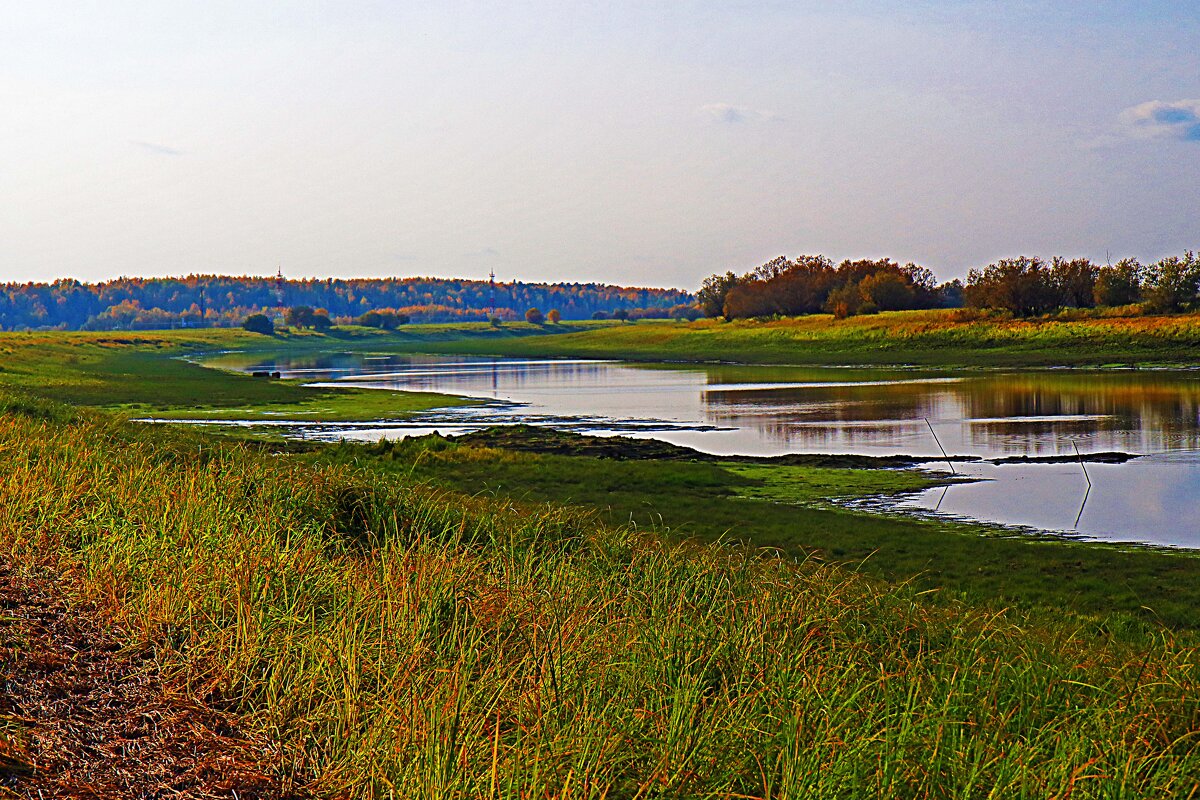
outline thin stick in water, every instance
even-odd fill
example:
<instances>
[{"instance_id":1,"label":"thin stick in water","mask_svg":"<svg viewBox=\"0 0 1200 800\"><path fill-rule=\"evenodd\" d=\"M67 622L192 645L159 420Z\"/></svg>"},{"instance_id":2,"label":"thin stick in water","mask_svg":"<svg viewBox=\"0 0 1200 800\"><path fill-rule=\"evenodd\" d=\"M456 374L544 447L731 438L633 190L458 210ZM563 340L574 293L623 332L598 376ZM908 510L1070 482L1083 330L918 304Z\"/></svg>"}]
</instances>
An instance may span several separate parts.
<instances>
[{"instance_id":1,"label":"thin stick in water","mask_svg":"<svg viewBox=\"0 0 1200 800\"><path fill-rule=\"evenodd\" d=\"M1092 485L1087 469L1076 443L1072 440L1072 444L1074 448L1089 488L1090 489Z\"/></svg>"},{"instance_id":2,"label":"thin stick in water","mask_svg":"<svg viewBox=\"0 0 1200 800\"><path fill-rule=\"evenodd\" d=\"M939 439L928 418L924 418L928 427L944 457L950 467L952 474L957 474L954 466L945 450L942 446Z\"/></svg>"}]
</instances>

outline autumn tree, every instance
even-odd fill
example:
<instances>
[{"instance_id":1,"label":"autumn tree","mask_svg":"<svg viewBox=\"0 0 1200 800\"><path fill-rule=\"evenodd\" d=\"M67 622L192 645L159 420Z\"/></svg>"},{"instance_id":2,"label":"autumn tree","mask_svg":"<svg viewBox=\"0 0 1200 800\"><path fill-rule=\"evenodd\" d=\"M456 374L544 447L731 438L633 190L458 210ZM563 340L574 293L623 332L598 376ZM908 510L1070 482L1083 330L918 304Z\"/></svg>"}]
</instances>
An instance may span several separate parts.
<instances>
[{"instance_id":1,"label":"autumn tree","mask_svg":"<svg viewBox=\"0 0 1200 800\"><path fill-rule=\"evenodd\" d=\"M964 299L967 306L1006 310L1020 316L1042 314L1058 306L1059 297L1052 273L1040 258L1023 256L1012 259L1003 259L984 268L971 270L964 291Z\"/></svg>"}]
</instances>

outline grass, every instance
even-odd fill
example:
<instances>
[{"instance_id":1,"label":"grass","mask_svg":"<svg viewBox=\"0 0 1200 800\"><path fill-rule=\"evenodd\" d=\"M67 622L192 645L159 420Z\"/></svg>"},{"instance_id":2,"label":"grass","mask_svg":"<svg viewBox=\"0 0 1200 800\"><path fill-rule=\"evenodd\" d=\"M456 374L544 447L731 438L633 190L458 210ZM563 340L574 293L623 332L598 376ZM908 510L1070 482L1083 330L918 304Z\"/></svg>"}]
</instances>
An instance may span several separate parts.
<instances>
[{"instance_id":1,"label":"grass","mask_svg":"<svg viewBox=\"0 0 1200 800\"><path fill-rule=\"evenodd\" d=\"M941 479L905 470L868 470L644 460L621 461L583 456L534 454L455 444L433 436L365 446L349 444L323 449L308 456L318 462L353 464L409 480L418 479L466 493L497 497L535 508L541 504L570 505L592 510L608 525L667 531L673 537L708 543L746 540L761 548L774 548L786 557L835 563L883 580L986 606L1018 605L1029 608L1068 608L1099 614L1117 611L1183 630L1200 628L1200 557L1190 551L1167 551L1067 541L1056 537L1035 537L984 526L860 512L831 504L831 498L847 499L917 490Z\"/></svg>"},{"instance_id":2,"label":"grass","mask_svg":"<svg viewBox=\"0 0 1200 800\"><path fill-rule=\"evenodd\" d=\"M463 399L430 393L386 392L355 388L307 388L298 381L276 381L205 368L182 357L229 347L254 348L267 343L286 348L290 342L227 329L189 332L110 334L68 333L24 334L0 334L0 388L54 398L67 403L167 418L240 419L296 418L329 421L363 421L394 418L416 411L461 404ZM330 347L329 337L297 336L292 348Z\"/></svg>"},{"instance_id":3,"label":"grass","mask_svg":"<svg viewBox=\"0 0 1200 800\"><path fill-rule=\"evenodd\" d=\"M18 397L0 404L0 445L8 467L0 477L0 552L14 564L53 571L71 591L96 601L198 699L232 708L278 743L277 774L327 797L637 797L1194 797L1200 768L1200 671L1195 638L1120 616L990 609L945 598L933 603L913 586L890 586L813 559L798 563L741 549L683 544L558 505L518 505L503 497L469 497L351 461L317 464L254 444L231 444L192 432L130 426L111 416ZM701 489L709 478L681 475Z\"/></svg>"},{"instance_id":4,"label":"grass","mask_svg":"<svg viewBox=\"0 0 1200 800\"><path fill-rule=\"evenodd\" d=\"M425 349L524 356L564 356L659 361L728 361L748 363L812 365L908 365L1001 367L1143 365L1196 365L1200 338L1200 314L1135 317L1110 317L1084 313L1035 320L1017 320L992 317L970 318L950 310L894 312L835 321L829 314L766 321L750 320L727 322L704 320L694 322L650 321L601 327L564 336L493 339L476 338L432 343Z\"/></svg>"}]
</instances>

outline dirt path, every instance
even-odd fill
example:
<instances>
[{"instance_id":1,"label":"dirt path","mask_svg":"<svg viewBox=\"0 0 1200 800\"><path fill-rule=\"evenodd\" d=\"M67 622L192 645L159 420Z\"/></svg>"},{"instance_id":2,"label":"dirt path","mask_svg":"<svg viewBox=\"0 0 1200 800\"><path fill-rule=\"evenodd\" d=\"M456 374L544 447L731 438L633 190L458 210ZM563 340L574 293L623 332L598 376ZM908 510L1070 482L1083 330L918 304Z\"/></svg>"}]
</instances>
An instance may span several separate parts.
<instances>
[{"instance_id":1,"label":"dirt path","mask_svg":"<svg viewBox=\"0 0 1200 800\"><path fill-rule=\"evenodd\" d=\"M69 606L51 580L16 577L6 564L0 568L0 797L55 798L281 798L290 796L268 774L272 756L269 746L238 734L231 718L191 701L165 687L150 654L123 651L114 633L103 630L92 607Z\"/></svg>"}]
</instances>

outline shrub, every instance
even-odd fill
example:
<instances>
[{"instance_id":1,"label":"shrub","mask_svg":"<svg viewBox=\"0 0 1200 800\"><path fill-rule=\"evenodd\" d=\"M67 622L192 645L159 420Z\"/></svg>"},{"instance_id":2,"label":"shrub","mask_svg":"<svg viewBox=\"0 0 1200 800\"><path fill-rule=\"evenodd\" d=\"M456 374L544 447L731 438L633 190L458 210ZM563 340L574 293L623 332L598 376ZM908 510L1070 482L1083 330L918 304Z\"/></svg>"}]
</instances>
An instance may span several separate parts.
<instances>
[{"instance_id":1,"label":"shrub","mask_svg":"<svg viewBox=\"0 0 1200 800\"><path fill-rule=\"evenodd\" d=\"M1040 258L1022 256L1014 259L1003 259L981 270L971 269L964 291L964 299L968 306L1006 310L1020 316L1041 314L1061 305L1052 273Z\"/></svg>"},{"instance_id":2,"label":"shrub","mask_svg":"<svg viewBox=\"0 0 1200 800\"><path fill-rule=\"evenodd\" d=\"M1112 307L1129 305L1140 301L1144 269L1137 259L1123 259L1114 266L1107 266L1099 269L1093 289L1093 298L1097 305Z\"/></svg>"},{"instance_id":3,"label":"shrub","mask_svg":"<svg viewBox=\"0 0 1200 800\"><path fill-rule=\"evenodd\" d=\"M525 317L526 321L532 324L539 325L543 324L544 318L542 312L535 307L528 309L525 313Z\"/></svg>"},{"instance_id":4,"label":"shrub","mask_svg":"<svg viewBox=\"0 0 1200 800\"><path fill-rule=\"evenodd\" d=\"M267 316L261 313L257 313L248 316L243 322L242 327L248 331L265 335L273 335L275 331L273 321Z\"/></svg>"},{"instance_id":5,"label":"shrub","mask_svg":"<svg viewBox=\"0 0 1200 800\"><path fill-rule=\"evenodd\" d=\"M401 325L408 323L409 319L405 314L389 309L367 311L357 319L358 324L367 327L373 327L388 330L393 330Z\"/></svg>"},{"instance_id":6,"label":"shrub","mask_svg":"<svg viewBox=\"0 0 1200 800\"><path fill-rule=\"evenodd\" d=\"M1192 251L1187 251L1183 258L1175 257L1165 258L1148 268L1143 294L1150 310L1158 312L1174 312L1195 304L1200 286L1200 262Z\"/></svg>"}]
</instances>

